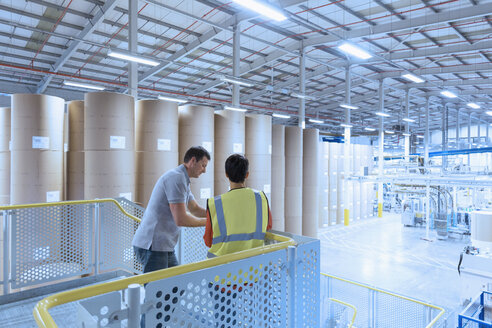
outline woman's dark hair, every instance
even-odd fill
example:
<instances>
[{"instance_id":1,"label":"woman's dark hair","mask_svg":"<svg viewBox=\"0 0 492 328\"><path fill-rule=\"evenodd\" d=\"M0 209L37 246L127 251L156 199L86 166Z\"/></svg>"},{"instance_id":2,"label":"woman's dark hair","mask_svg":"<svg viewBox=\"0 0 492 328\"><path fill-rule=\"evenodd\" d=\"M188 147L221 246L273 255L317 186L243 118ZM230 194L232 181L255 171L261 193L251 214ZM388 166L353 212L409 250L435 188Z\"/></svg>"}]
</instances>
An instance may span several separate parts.
<instances>
[{"instance_id":1,"label":"woman's dark hair","mask_svg":"<svg viewBox=\"0 0 492 328\"><path fill-rule=\"evenodd\" d=\"M242 155L238 154L233 154L226 159L225 166L225 171L230 181L237 183L241 183L245 181L247 173L249 169L249 162L247 158Z\"/></svg>"},{"instance_id":2,"label":"woman's dark hair","mask_svg":"<svg viewBox=\"0 0 492 328\"><path fill-rule=\"evenodd\" d=\"M195 157L196 161L201 161L203 157L207 157L208 160L212 159L208 151L204 148L200 146L195 146L190 148L186 151L184 158L184 163L188 163L193 157Z\"/></svg>"}]
</instances>

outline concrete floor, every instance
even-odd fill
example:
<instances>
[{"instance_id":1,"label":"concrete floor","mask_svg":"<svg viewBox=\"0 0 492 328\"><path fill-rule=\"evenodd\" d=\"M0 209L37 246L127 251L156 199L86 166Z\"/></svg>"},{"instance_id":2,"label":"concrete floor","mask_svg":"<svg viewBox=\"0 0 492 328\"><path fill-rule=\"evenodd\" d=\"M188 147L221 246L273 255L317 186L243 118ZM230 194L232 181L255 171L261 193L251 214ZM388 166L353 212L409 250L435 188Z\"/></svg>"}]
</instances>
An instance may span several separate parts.
<instances>
[{"instance_id":1,"label":"concrete floor","mask_svg":"<svg viewBox=\"0 0 492 328\"><path fill-rule=\"evenodd\" d=\"M431 230L429 236L431 241L425 240L426 236L425 228L415 227L404 227L400 222L400 214L385 213L383 218L375 218L353 223L346 227L339 225L321 229L319 236L321 243L321 272L338 276L414 298L439 306L444 307L451 316L448 327L454 327L455 318L462 307L460 299L460 280L457 270L460 253L469 242L465 240L449 239L444 241L435 239L435 231Z\"/></svg>"}]
</instances>

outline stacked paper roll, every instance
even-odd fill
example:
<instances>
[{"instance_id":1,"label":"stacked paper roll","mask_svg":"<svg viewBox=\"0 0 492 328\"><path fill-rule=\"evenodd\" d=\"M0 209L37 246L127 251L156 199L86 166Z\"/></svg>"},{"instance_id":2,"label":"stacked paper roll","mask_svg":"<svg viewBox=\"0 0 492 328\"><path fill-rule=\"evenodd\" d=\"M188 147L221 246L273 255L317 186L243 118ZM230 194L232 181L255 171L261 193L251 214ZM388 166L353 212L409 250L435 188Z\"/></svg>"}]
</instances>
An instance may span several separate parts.
<instances>
[{"instance_id":1,"label":"stacked paper roll","mask_svg":"<svg viewBox=\"0 0 492 328\"><path fill-rule=\"evenodd\" d=\"M303 130L303 172L302 211L303 215L302 220L302 234L309 237L318 238L319 198L318 194L319 190L319 152L319 130L314 128Z\"/></svg>"},{"instance_id":2,"label":"stacked paper roll","mask_svg":"<svg viewBox=\"0 0 492 328\"><path fill-rule=\"evenodd\" d=\"M276 124L272 126L272 162L271 169L272 173L271 178L272 183L271 190L271 201L272 223L272 229L280 231L285 231L284 199L285 193L285 126Z\"/></svg>"},{"instance_id":3,"label":"stacked paper roll","mask_svg":"<svg viewBox=\"0 0 492 328\"><path fill-rule=\"evenodd\" d=\"M85 93L84 110L84 147L85 151L84 184L84 195L86 199L124 197L130 200L134 200L135 192L134 129L134 98L124 94L104 92Z\"/></svg>"},{"instance_id":4,"label":"stacked paper roll","mask_svg":"<svg viewBox=\"0 0 492 328\"><path fill-rule=\"evenodd\" d=\"M68 103L68 142L67 165L67 200L81 200L85 199L84 194L84 163L85 159L84 152L84 101L72 101Z\"/></svg>"},{"instance_id":5,"label":"stacked paper roll","mask_svg":"<svg viewBox=\"0 0 492 328\"><path fill-rule=\"evenodd\" d=\"M0 206L10 204L10 149L9 149L11 129L11 109L7 107L0 107Z\"/></svg>"},{"instance_id":6,"label":"stacked paper roll","mask_svg":"<svg viewBox=\"0 0 492 328\"><path fill-rule=\"evenodd\" d=\"M285 170L286 174L285 181L285 231L295 234L302 235L302 213L302 197L303 185L302 181L303 175L303 139L302 128L297 126L285 126Z\"/></svg>"},{"instance_id":7,"label":"stacked paper roll","mask_svg":"<svg viewBox=\"0 0 492 328\"><path fill-rule=\"evenodd\" d=\"M248 114L246 117L246 131L245 135L246 139L246 156L249 161L249 171L250 173L246 183L247 186L264 192L268 199L270 199L271 191L271 171L272 149L271 141L272 139L272 129L271 116L252 114Z\"/></svg>"},{"instance_id":8,"label":"stacked paper roll","mask_svg":"<svg viewBox=\"0 0 492 328\"><path fill-rule=\"evenodd\" d=\"M229 190L229 181L225 175L225 161L230 155L236 153L245 154L245 114L241 112L226 110L217 111L214 117L215 123L215 138L214 142L215 144L214 159L215 164L214 169L214 190L216 195L223 194Z\"/></svg>"},{"instance_id":9,"label":"stacked paper roll","mask_svg":"<svg viewBox=\"0 0 492 328\"><path fill-rule=\"evenodd\" d=\"M213 157L214 151L213 147L214 143L214 111L212 107L191 104L187 104L179 107L178 115L179 119L179 157L182 161L187 150L193 146L201 146L208 150L211 155L211 159L208 164L206 172L196 179L191 178L191 190L197 202L200 206L205 207L207 198L214 196L214 159Z\"/></svg>"},{"instance_id":10,"label":"stacked paper roll","mask_svg":"<svg viewBox=\"0 0 492 328\"><path fill-rule=\"evenodd\" d=\"M11 127L11 204L35 203L57 201L63 200L63 133L64 111L64 100L58 97L35 94L14 94L12 98Z\"/></svg>"},{"instance_id":11,"label":"stacked paper roll","mask_svg":"<svg viewBox=\"0 0 492 328\"><path fill-rule=\"evenodd\" d=\"M338 161L340 144L336 143L329 143L329 206L329 217L330 225L337 224L341 222L337 216L338 212Z\"/></svg>"},{"instance_id":12,"label":"stacked paper roll","mask_svg":"<svg viewBox=\"0 0 492 328\"><path fill-rule=\"evenodd\" d=\"M320 229L321 228L328 224L329 196L328 190L329 184L328 163L329 147L329 143L325 142L320 142L319 145L319 157L318 155L320 169L319 174L319 192L318 190L319 212L318 225Z\"/></svg>"},{"instance_id":13,"label":"stacked paper roll","mask_svg":"<svg viewBox=\"0 0 492 328\"><path fill-rule=\"evenodd\" d=\"M179 163L178 154L178 108L177 103L163 100L141 100L137 102L136 113L136 168L137 188L136 201L142 204L146 207L155 184L159 177L167 171L176 167Z\"/></svg>"}]
</instances>

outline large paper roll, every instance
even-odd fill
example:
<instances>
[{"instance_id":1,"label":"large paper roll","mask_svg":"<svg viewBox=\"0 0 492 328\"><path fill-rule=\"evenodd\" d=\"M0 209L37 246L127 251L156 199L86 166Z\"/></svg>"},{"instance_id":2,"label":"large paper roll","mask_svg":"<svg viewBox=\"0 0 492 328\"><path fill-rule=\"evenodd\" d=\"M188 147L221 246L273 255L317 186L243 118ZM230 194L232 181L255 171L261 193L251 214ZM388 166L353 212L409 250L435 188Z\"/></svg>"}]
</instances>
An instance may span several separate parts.
<instances>
[{"instance_id":1,"label":"large paper roll","mask_svg":"<svg viewBox=\"0 0 492 328\"><path fill-rule=\"evenodd\" d=\"M14 94L12 98L11 127L11 191L11 204L18 204L57 201L63 200L63 154L64 100L58 97L35 94Z\"/></svg>"},{"instance_id":2,"label":"large paper roll","mask_svg":"<svg viewBox=\"0 0 492 328\"><path fill-rule=\"evenodd\" d=\"M81 200L85 199L84 194L84 113L84 101L79 100L73 101L67 103L68 115L68 152L66 158L67 162L66 193L67 200Z\"/></svg>"},{"instance_id":3,"label":"large paper roll","mask_svg":"<svg viewBox=\"0 0 492 328\"><path fill-rule=\"evenodd\" d=\"M318 237L319 195L319 180L320 176L319 161L319 129L305 129L303 132L303 173L302 210L303 214L302 223L302 227L303 235L309 236L314 238Z\"/></svg>"},{"instance_id":4,"label":"large paper roll","mask_svg":"<svg viewBox=\"0 0 492 328\"><path fill-rule=\"evenodd\" d=\"M302 128L295 126L287 126L285 129L285 185L285 231L296 234L302 235L302 178L303 172L302 168L303 160L303 155Z\"/></svg>"},{"instance_id":5,"label":"large paper roll","mask_svg":"<svg viewBox=\"0 0 492 328\"><path fill-rule=\"evenodd\" d=\"M179 107L179 157L181 162L187 150L193 146L201 146L208 150L211 155L211 159L208 164L206 172L196 179L191 178L191 190L197 202L200 206L205 207L207 198L214 196L214 112L213 108L206 106L189 104Z\"/></svg>"},{"instance_id":6,"label":"large paper roll","mask_svg":"<svg viewBox=\"0 0 492 328\"><path fill-rule=\"evenodd\" d=\"M69 151L67 154L67 200L81 200L85 199L84 194L84 176L85 172L84 168L85 164L85 151Z\"/></svg>"},{"instance_id":7,"label":"large paper roll","mask_svg":"<svg viewBox=\"0 0 492 328\"><path fill-rule=\"evenodd\" d=\"M128 95L108 92L94 92L85 94L84 109L84 150L89 151L99 150L100 151L119 150L134 151L134 98Z\"/></svg>"},{"instance_id":8,"label":"large paper roll","mask_svg":"<svg viewBox=\"0 0 492 328\"><path fill-rule=\"evenodd\" d=\"M10 204L10 155L9 146L11 135L11 112L10 108L0 107L0 206Z\"/></svg>"},{"instance_id":9,"label":"large paper roll","mask_svg":"<svg viewBox=\"0 0 492 328\"><path fill-rule=\"evenodd\" d=\"M68 151L84 151L84 101L79 100L77 101L71 101L67 103L68 111L68 132L69 138Z\"/></svg>"},{"instance_id":10,"label":"large paper roll","mask_svg":"<svg viewBox=\"0 0 492 328\"><path fill-rule=\"evenodd\" d=\"M85 151L84 166L84 197L88 199L101 198L125 197L131 200L135 200L135 164L134 141L134 98L128 95L108 92L95 92L85 94L84 109L84 145Z\"/></svg>"},{"instance_id":11,"label":"large paper roll","mask_svg":"<svg viewBox=\"0 0 492 328\"><path fill-rule=\"evenodd\" d=\"M271 202L272 222L274 230L285 231L284 199L285 195L285 126L281 125L272 125L272 154L271 177L272 181L271 192Z\"/></svg>"},{"instance_id":12,"label":"large paper roll","mask_svg":"<svg viewBox=\"0 0 492 328\"><path fill-rule=\"evenodd\" d=\"M217 195L227 192L229 189L229 181L225 175L225 160L232 154L236 153L245 154L245 114L240 112L228 110L217 111L214 117L215 130L214 141L215 144L214 159L215 164L214 169L214 190Z\"/></svg>"},{"instance_id":13,"label":"large paper roll","mask_svg":"<svg viewBox=\"0 0 492 328\"><path fill-rule=\"evenodd\" d=\"M178 107L176 103L162 100L141 100L137 102L136 117L136 201L146 206L156 182L161 175L167 171L174 168L178 165Z\"/></svg>"}]
</instances>

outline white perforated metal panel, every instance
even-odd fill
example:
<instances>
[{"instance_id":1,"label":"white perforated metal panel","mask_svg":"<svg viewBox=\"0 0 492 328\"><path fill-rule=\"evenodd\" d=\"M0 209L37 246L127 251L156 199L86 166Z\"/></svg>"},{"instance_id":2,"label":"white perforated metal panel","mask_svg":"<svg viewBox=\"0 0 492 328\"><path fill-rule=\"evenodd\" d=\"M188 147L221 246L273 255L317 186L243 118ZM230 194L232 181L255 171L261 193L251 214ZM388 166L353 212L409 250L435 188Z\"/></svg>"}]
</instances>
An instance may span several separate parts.
<instances>
[{"instance_id":1,"label":"white perforated metal panel","mask_svg":"<svg viewBox=\"0 0 492 328\"><path fill-rule=\"evenodd\" d=\"M91 205L81 204L18 209L9 211L11 215L12 230L11 234L12 274L12 287L15 288L34 285L51 281L78 276L92 272L92 231L93 227L91 217L93 213Z\"/></svg>"},{"instance_id":2,"label":"white perforated metal panel","mask_svg":"<svg viewBox=\"0 0 492 328\"><path fill-rule=\"evenodd\" d=\"M181 264L186 264L201 261L206 259L207 257L208 248L205 246L203 237L205 230L204 226L197 228L181 228L181 236L180 245L182 253L181 258Z\"/></svg>"}]
</instances>

